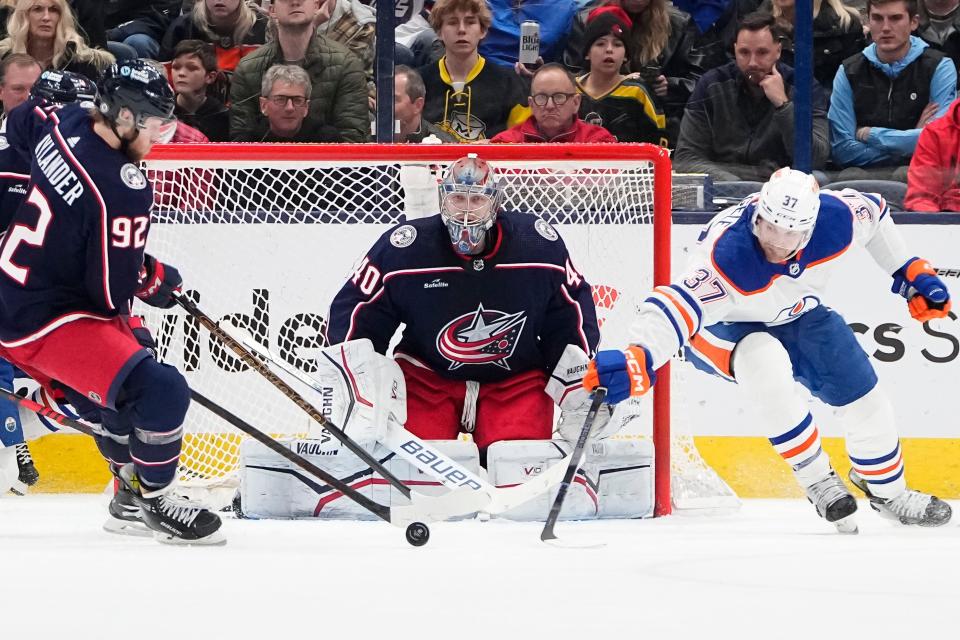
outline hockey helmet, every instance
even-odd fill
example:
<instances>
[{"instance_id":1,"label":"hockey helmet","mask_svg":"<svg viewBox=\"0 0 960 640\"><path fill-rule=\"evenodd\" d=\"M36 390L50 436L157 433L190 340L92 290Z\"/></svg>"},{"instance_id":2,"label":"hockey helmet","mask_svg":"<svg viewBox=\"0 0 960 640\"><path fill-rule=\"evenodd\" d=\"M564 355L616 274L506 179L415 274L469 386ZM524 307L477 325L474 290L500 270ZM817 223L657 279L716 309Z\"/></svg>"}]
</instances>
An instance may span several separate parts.
<instances>
[{"instance_id":1,"label":"hockey helmet","mask_svg":"<svg viewBox=\"0 0 960 640\"><path fill-rule=\"evenodd\" d=\"M809 241L816 223L820 206L819 185L812 175L787 167L776 170L762 188L755 209L753 223L753 232L760 238L759 220L763 220L776 228L778 244L788 243L793 246L794 253L801 250Z\"/></svg>"},{"instance_id":2,"label":"hockey helmet","mask_svg":"<svg viewBox=\"0 0 960 640\"><path fill-rule=\"evenodd\" d=\"M158 118L165 122L172 120L175 103L175 96L172 88L163 74L148 62L140 59L123 60L111 66L104 72L100 89L101 111L107 120L114 123L122 109L126 108L132 112L136 127L143 129L148 118Z\"/></svg>"},{"instance_id":3,"label":"hockey helmet","mask_svg":"<svg viewBox=\"0 0 960 640\"><path fill-rule=\"evenodd\" d=\"M30 93L31 99L42 101L47 104L55 104L62 105L78 102L92 108L97 103L99 93L96 84L85 76L81 74L68 71L45 70L34 84Z\"/></svg>"},{"instance_id":4,"label":"hockey helmet","mask_svg":"<svg viewBox=\"0 0 960 640\"><path fill-rule=\"evenodd\" d=\"M484 249L486 233L495 223L502 197L501 182L494 174L490 165L475 154L469 154L454 162L449 168L439 186L441 207L441 216L448 230L452 244L460 254L473 255Z\"/></svg>"}]
</instances>

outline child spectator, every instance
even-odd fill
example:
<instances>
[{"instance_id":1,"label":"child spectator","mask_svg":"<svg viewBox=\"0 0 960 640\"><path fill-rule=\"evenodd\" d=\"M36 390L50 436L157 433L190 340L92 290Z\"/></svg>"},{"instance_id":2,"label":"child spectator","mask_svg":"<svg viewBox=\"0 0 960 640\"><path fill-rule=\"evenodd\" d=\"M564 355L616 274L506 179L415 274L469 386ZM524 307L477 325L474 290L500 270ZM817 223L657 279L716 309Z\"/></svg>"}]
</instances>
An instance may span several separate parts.
<instances>
[{"instance_id":1,"label":"child spectator","mask_svg":"<svg viewBox=\"0 0 960 640\"><path fill-rule=\"evenodd\" d=\"M174 113L180 121L200 131L212 142L225 142L230 140L229 131L229 109L213 94L212 87L218 78L217 59L213 45L199 40L183 40L176 46L171 67L172 84L176 95L176 105Z\"/></svg>"},{"instance_id":2,"label":"child spectator","mask_svg":"<svg viewBox=\"0 0 960 640\"><path fill-rule=\"evenodd\" d=\"M578 86L583 95L579 110L580 117L587 123L601 126L614 135L619 142L646 142L667 146L666 119L643 83L639 80L619 73L630 53L629 34L633 22L621 8L614 6L604 6L591 11L584 40L584 55L590 71L578 80Z\"/></svg>"}]
</instances>

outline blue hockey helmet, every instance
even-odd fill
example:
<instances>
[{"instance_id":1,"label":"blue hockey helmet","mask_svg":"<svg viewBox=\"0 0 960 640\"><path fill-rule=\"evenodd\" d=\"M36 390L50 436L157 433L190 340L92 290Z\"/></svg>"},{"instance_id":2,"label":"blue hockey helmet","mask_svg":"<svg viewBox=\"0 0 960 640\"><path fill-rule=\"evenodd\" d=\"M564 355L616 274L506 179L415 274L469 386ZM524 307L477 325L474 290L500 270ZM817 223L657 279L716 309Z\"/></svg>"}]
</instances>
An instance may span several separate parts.
<instances>
[{"instance_id":1,"label":"blue hockey helmet","mask_svg":"<svg viewBox=\"0 0 960 640\"><path fill-rule=\"evenodd\" d=\"M99 93L95 83L82 74L67 71L51 70L43 72L33 86L30 93L31 99L40 100L47 104L53 104L90 103L84 106L94 107L97 101Z\"/></svg>"},{"instance_id":2,"label":"blue hockey helmet","mask_svg":"<svg viewBox=\"0 0 960 640\"><path fill-rule=\"evenodd\" d=\"M137 129L143 129L148 118L158 118L165 122L172 121L175 104L175 96L173 90L164 75L150 63L141 59L123 60L111 66L104 72L100 90L100 109L106 119L114 124L120 112L124 107L132 112Z\"/></svg>"},{"instance_id":3,"label":"blue hockey helmet","mask_svg":"<svg viewBox=\"0 0 960 640\"><path fill-rule=\"evenodd\" d=\"M470 154L455 161L449 168L439 186L441 202L441 216L448 230L452 244L459 253L466 255L474 255L484 250L486 233L494 224L502 201L502 190L501 181L495 176L489 164L474 154Z\"/></svg>"}]
</instances>

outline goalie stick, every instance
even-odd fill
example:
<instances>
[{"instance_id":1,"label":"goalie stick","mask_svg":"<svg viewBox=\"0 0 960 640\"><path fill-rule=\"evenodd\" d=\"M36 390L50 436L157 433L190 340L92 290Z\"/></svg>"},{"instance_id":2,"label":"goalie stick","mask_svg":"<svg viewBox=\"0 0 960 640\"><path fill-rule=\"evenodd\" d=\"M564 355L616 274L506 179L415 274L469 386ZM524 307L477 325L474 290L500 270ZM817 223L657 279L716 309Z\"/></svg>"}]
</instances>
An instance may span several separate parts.
<instances>
[{"instance_id":1,"label":"goalie stick","mask_svg":"<svg viewBox=\"0 0 960 640\"><path fill-rule=\"evenodd\" d=\"M253 438L279 455L318 478L383 520L398 527L408 527L424 521L431 522L462 514L465 502L472 499L468 490L463 490L439 496L428 496L413 492L410 505L393 506L389 507L377 503L328 472L323 470L258 429L195 390L191 389L191 396L193 400L230 424ZM471 510L466 513L477 510L475 505L467 505Z\"/></svg>"},{"instance_id":2,"label":"goalie stick","mask_svg":"<svg viewBox=\"0 0 960 640\"><path fill-rule=\"evenodd\" d=\"M562 480L564 466L558 462L545 471L524 483L510 488L495 487L404 428L388 424L387 434L383 444L400 455L422 472L439 480L451 489L466 487L477 492L482 492L489 496L489 502L482 510L491 514L499 514L525 503L547 491ZM314 378L294 367L245 335L242 340L244 345L266 361L275 365L315 391L322 392L323 388ZM439 475L434 469L437 461L442 461L442 466L449 472ZM450 477L449 469L454 470L454 477Z\"/></svg>"},{"instance_id":3,"label":"goalie stick","mask_svg":"<svg viewBox=\"0 0 960 640\"><path fill-rule=\"evenodd\" d=\"M409 498L413 492L368 452L328 419L314 406L275 373L263 362L235 339L206 314L192 301L181 292L173 292L173 298L188 314L200 322L216 339L236 353L244 363L263 377L301 409L318 424L324 427L348 449L362 460L374 471L396 488L404 497Z\"/></svg>"},{"instance_id":4,"label":"goalie stick","mask_svg":"<svg viewBox=\"0 0 960 640\"><path fill-rule=\"evenodd\" d=\"M543 542L559 541L554 532L554 527L558 518L566 495L582 459L586 442L598 412L606 396L607 388L597 386L594 390L594 397L586 417L556 497L547 518L540 537Z\"/></svg>"}]
</instances>

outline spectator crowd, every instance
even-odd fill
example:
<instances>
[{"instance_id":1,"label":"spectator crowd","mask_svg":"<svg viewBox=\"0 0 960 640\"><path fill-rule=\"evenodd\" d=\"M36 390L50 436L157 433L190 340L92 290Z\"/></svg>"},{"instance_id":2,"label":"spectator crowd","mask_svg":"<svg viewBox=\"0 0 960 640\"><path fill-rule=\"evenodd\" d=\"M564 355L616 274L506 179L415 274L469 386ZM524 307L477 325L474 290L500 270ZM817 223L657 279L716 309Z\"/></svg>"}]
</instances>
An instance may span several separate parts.
<instances>
[{"instance_id":1,"label":"spectator crowd","mask_svg":"<svg viewBox=\"0 0 960 640\"><path fill-rule=\"evenodd\" d=\"M778 168L794 164L795 0L424 0L422 11L397 27L394 50L396 141L416 143L481 142L647 142L671 149L675 172L706 174L716 186L749 192ZM70 70L96 80L116 60L147 57L162 66L175 92L178 127L170 132L171 142L368 142L376 103L374 76L376 0L0 0L0 96L5 113L23 101L42 69ZM960 105L956 104L960 50L960 0L861 0L850 6L839 0L813 0L812 167L822 186L867 180L901 189L904 208L923 211L960 210ZM519 64L520 25L527 20L539 23L540 55L535 64Z\"/></svg>"}]
</instances>

